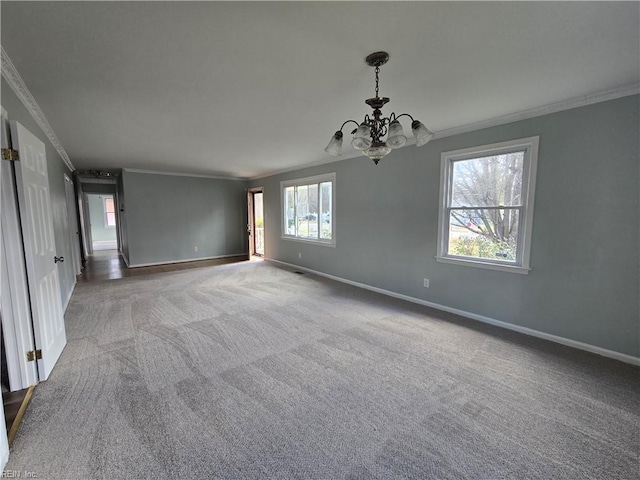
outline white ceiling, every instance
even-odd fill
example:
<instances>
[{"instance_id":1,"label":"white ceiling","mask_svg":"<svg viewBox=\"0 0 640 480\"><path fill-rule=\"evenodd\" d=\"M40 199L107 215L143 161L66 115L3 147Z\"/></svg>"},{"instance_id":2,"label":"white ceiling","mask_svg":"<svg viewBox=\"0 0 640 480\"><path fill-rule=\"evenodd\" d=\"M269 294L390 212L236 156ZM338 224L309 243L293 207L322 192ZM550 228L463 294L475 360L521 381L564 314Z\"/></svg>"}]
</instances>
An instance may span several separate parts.
<instances>
[{"instance_id":1,"label":"white ceiling","mask_svg":"<svg viewBox=\"0 0 640 480\"><path fill-rule=\"evenodd\" d=\"M637 83L640 79L639 2L628 2L202 2L13 2L1 1L2 43L77 169L122 167L173 172L249 177L303 165L335 160L322 150L344 119L360 119L371 110L362 101L374 95L374 76L363 57L376 50L388 50L391 61L381 69L381 95L392 97L384 112L410 113L436 132Z\"/></svg>"}]
</instances>

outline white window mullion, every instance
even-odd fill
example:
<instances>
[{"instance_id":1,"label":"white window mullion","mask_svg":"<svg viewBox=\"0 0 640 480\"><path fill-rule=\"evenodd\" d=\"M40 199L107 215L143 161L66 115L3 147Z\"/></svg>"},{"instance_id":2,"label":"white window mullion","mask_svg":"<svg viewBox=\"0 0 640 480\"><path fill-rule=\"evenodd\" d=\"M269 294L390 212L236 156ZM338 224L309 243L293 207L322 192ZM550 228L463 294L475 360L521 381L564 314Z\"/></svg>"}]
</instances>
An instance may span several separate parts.
<instances>
[{"instance_id":1,"label":"white window mullion","mask_svg":"<svg viewBox=\"0 0 640 480\"><path fill-rule=\"evenodd\" d=\"M293 216L294 236L298 237L298 230L297 219L298 211L297 207L298 203L298 187L294 186L293 210Z\"/></svg>"},{"instance_id":2,"label":"white window mullion","mask_svg":"<svg viewBox=\"0 0 640 480\"><path fill-rule=\"evenodd\" d=\"M316 198L317 211L316 218L317 229L316 227L316 239L320 241L321 219L322 212L321 195L321 191L320 184L318 181L317 185Z\"/></svg>"},{"instance_id":3,"label":"white window mullion","mask_svg":"<svg viewBox=\"0 0 640 480\"><path fill-rule=\"evenodd\" d=\"M322 231L322 186L321 182L318 182L317 193L317 239L320 241L322 238L321 229Z\"/></svg>"}]
</instances>

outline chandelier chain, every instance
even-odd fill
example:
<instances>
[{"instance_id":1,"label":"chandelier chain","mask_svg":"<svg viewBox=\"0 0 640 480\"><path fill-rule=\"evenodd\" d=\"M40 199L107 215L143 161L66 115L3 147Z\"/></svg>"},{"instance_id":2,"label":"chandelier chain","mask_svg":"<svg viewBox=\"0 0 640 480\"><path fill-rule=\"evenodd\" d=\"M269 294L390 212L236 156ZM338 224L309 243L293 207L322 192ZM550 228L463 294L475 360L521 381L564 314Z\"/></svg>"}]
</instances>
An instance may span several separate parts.
<instances>
[{"instance_id":1,"label":"chandelier chain","mask_svg":"<svg viewBox=\"0 0 640 480\"><path fill-rule=\"evenodd\" d=\"M381 68L377 67L375 69L375 76L376 84L375 91L376 97L379 97L379 73L380 69Z\"/></svg>"}]
</instances>

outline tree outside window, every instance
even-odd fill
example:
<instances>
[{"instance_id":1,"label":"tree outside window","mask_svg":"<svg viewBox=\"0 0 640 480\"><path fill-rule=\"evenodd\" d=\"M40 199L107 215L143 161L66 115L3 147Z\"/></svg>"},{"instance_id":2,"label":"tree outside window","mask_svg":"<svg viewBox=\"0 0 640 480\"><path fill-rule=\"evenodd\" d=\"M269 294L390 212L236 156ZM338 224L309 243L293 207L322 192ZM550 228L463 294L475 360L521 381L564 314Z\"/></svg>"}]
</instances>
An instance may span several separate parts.
<instances>
[{"instance_id":1,"label":"tree outside window","mask_svg":"<svg viewBox=\"0 0 640 480\"><path fill-rule=\"evenodd\" d=\"M442 153L442 187L437 260L496 269L509 269L518 268L522 274L528 272L533 210L533 200L537 159L538 136L525 139L451 152Z\"/></svg>"},{"instance_id":2,"label":"tree outside window","mask_svg":"<svg viewBox=\"0 0 640 480\"><path fill-rule=\"evenodd\" d=\"M524 151L500 155L457 161L453 165L452 194L450 214L449 254L492 259L502 259L515 261L518 239L518 222L522 201L521 195L523 170Z\"/></svg>"}]
</instances>

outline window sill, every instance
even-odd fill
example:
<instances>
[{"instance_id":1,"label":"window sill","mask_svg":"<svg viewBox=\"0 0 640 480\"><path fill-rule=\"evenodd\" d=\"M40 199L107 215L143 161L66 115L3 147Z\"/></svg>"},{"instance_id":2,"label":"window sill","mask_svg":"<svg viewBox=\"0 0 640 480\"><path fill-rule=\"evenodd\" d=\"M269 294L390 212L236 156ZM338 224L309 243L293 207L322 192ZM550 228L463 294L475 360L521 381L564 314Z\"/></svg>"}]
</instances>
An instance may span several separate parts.
<instances>
[{"instance_id":1,"label":"window sill","mask_svg":"<svg viewBox=\"0 0 640 480\"><path fill-rule=\"evenodd\" d=\"M527 275L530 272L531 268L512 265L506 265L494 263L490 263L454 257L435 256L436 262L452 264L469 267L473 267L486 269Z\"/></svg>"},{"instance_id":2,"label":"window sill","mask_svg":"<svg viewBox=\"0 0 640 480\"><path fill-rule=\"evenodd\" d=\"M281 236L281 239L308 244L317 245L328 247L335 247L335 240L328 240L324 241L311 239L307 239L288 236Z\"/></svg>"}]
</instances>

